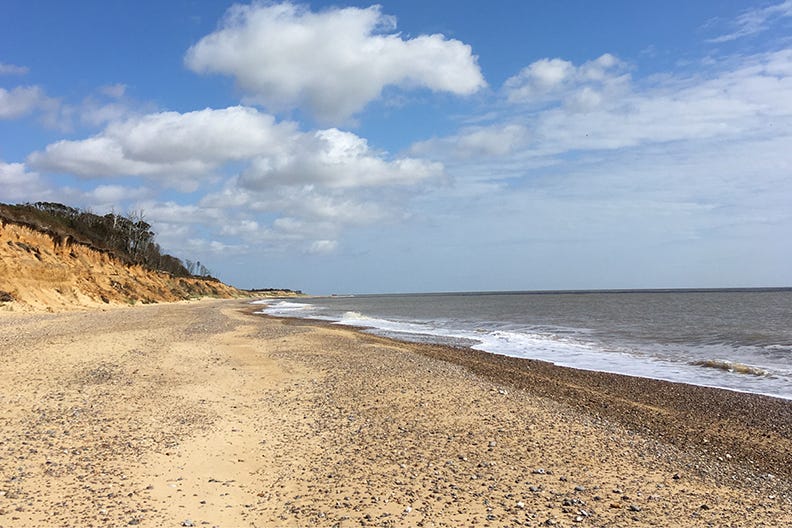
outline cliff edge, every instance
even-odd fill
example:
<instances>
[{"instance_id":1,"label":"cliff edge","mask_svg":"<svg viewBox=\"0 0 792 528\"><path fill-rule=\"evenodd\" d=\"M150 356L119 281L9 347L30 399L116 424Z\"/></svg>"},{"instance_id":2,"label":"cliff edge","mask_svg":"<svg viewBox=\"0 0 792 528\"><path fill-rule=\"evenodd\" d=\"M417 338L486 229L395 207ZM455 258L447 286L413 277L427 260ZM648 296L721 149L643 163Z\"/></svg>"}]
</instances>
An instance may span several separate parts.
<instances>
[{"instance_id":1,"label":"cliff edge","mask_svg":"<svg viewBox=\"0 0 792 528\"><path fill-rule=\"evenodd\" d=\"M37 229L32 226L14 223L0 217L0 310L25 311L60 311L113 305L175 301L207 296L225 298L249 296L248 292L227 285L213 278L187 276L181 277L162 271L155 271L138 264L125 262L109 252L58 234Z\"/></svg>"}]
</instances>

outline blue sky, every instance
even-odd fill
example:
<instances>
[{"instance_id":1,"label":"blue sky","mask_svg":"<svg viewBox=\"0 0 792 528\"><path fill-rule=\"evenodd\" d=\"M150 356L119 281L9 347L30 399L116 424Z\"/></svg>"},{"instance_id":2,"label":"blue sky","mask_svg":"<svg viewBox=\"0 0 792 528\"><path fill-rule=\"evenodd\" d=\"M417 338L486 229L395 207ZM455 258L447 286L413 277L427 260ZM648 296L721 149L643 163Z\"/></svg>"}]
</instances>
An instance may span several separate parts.
<instances>
[{"instance_id":1,"label":"blue sky","mask_svg":"<svg viewBox=\"0 0 792 528\"><path fill-rule=\"evenodd\" d=\"M57 201L98 211L143 211L166 250L185 259L200 260L224 281L243 287L292 287L313 293L618 288L792 286L792 1L748 2L444 2L345 3L82 1L77 3L5 0L0 18L0 202Z\"/></svg>"}]
</instances>

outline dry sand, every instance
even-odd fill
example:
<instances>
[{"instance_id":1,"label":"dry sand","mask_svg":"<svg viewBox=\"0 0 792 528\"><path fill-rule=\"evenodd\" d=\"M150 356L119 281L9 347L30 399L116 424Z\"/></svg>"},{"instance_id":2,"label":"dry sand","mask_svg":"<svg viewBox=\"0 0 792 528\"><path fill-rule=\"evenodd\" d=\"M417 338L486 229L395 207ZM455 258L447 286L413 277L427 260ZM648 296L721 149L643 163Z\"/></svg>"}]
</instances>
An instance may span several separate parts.
<instances>
[{"instance_id":1,"label":"dry sand","mask_svg":"<svg viewBox=\"0 0 792 528\"><path fill-rule=\"evenodd\" d=\"M791 402L571 370L468 351L397 343L340 328L249 315L250 308L240 301L205 301L64 314L0 314L0 527L25 526L551 526L792 526L792 471Z\"/></svg>"}]
</instances>

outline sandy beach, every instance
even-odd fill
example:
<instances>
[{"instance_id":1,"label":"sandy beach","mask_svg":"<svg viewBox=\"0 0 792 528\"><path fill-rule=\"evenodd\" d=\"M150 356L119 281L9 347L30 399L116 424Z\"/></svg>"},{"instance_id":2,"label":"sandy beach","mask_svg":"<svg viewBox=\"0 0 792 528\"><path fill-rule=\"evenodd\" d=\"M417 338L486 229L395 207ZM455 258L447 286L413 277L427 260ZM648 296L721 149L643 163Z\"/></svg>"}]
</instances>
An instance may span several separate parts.
<instances>
[{"instance_id":1,"label":"sandy beach","mask_svg":"<svg viewBox=\"0 0 792 528\"><path fill-rule=\"evenodd\" d=\"M600 373L584 372L468 350L400 343L321 323L253 316L253 308L240 300L208 300L59 314L0 313L0 526L387 526L712 526L779 527L792 525L792 401Z\"/></svg>"}]
</instances>

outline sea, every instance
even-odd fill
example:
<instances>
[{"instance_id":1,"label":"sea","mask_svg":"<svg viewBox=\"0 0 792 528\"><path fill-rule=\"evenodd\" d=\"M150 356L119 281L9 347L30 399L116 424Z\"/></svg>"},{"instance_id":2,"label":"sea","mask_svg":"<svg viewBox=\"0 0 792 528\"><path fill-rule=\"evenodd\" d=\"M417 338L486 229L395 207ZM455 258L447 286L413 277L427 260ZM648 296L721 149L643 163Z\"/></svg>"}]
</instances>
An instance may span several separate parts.
<instances>
[{"instance_id":1,"label":"sea","mask_svg":"<svg viewBox=\"0 0 792 528\"><path fill-rule=\"evenodd\" d=\"M766 395L792 400L792 288L777 289L495 292L330 296L253 301L263 306L259 313L283 317L307 318L364 328L366 332L409 342L435 343L475 349L503 355L547 361L562 366L644 377Z\"/></svg>"}]
</instances>

